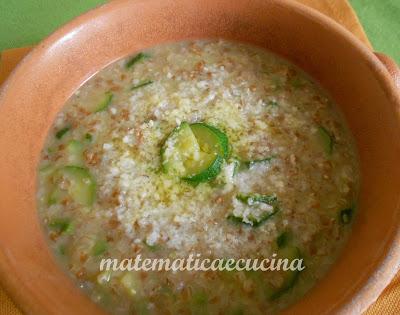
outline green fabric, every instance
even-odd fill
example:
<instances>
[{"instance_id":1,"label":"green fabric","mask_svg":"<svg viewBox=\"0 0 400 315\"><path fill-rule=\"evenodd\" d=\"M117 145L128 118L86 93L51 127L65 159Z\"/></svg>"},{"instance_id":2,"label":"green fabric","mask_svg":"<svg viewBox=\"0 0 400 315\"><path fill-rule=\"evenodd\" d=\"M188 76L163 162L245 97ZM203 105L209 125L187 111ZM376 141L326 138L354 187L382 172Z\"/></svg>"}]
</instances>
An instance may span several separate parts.
<instances>
[{"instance_id":1,"label":"green fabric","mask_svg":"<svg viewBox=\"0 0 400 315\"><path fill-rule=\"evenodd\" d=\"M58 27L74 17L102 3L106 2L106 0L0 0L0 50L17 47L35 44ZM375 50L390 54L400 65L400 0L349 0L358 15Z\"/></svg>"},{"instance_id":2,"label":"green fabric","mask_svg":"<svg viewBox=\"0 0 400 315\"><path fill-rule=\"evenodd\" d=\"M0 0L0 51L9 48L15 48L35 44L48 35L53 31L76 16L98 5L106 2L106 0Z\"/></svg>"},{"instance_id":3,"label":"green fabric","mask_svg":"<svg viewBox=\"0 0 400 315\"><path fill-rule=\"evenodd\" d=\"M384 52L394 58L399 65L400 63L400 0L349 0L355 10L365 30L367 35L376 51Z\"/></svg>"}]
</instances>

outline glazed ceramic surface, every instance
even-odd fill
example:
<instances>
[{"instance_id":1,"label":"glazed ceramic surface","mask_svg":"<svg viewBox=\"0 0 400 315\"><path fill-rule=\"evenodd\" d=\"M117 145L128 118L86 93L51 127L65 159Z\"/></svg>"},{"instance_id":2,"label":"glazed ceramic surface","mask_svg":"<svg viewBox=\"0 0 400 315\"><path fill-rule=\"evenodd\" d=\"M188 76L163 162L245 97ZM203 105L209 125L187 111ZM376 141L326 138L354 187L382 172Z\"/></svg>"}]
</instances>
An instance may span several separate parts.
<instances>
[{"instance_id":1,"label":"glazed ceramic surface","mask_svg":"<svg viewBox=\"0 0 400 315\"><path fill-rule=\"evenodd\" d=\"M328 90L343 112L356 140L360 156L362 183L358 215L351 238L343 254L324 280L301 301L288 310L287 314L324 314L335 313L358 314L372 303L397 271L400 259L400 251L396 246L400 240L399 228L400 172L398 161L400 154L400 99L392 78L382 63L353 36L338 25L312 10L288 1L256 0L248 1L208 0L195 2L187 0L172 1L133 1L125 0L110 3L78 18L46 39L24 60L4 86L0 98L0 125L2 129L0 136L0 270L6 286L25 312L35 314L102 314L100 310L76 288L56 263L49 250L38 220L35 200L37 163L46 135L57 113L76 89L101 68L120 58L157 44L191 38L222 38L248 42L264 47L287 58L312 75Z\"/></svg>"}]
</instances>

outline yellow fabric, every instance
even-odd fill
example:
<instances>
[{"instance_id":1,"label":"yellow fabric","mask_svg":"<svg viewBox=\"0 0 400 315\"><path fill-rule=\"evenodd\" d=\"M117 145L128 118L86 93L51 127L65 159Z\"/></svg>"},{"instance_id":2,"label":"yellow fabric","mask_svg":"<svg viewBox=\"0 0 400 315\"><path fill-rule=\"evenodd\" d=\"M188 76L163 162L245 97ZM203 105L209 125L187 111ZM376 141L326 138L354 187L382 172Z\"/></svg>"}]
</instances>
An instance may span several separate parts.
<instances>
[{"instance_id":1,"label":"yellow fabric","mask_svg":"<svg viewBox=\"0 0 400 315\"><path fill-rule=\"evenodd\" d=\"M324 13L343 25L354 34L369 47L372 48L357 17L347 0L297 0ZM389 286L385 290L376 302L368 310L364 315L395 315L400 314L400 272ZM0 66L0 85L17 64L19 60L29 52L30 48L21 48L4 51L1 55ZM0 287L0 314L5 315L22 315L19 310Z\"/></svg>"}]
</instances>

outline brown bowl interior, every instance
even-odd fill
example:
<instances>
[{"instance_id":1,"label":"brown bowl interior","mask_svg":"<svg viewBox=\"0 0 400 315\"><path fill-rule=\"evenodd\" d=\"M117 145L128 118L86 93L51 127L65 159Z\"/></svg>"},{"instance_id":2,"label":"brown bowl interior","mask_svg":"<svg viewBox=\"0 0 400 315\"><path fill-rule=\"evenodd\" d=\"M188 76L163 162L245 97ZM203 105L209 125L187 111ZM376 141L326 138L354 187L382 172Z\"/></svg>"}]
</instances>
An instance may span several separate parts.
<instances>
[{"instance_id":1,"label":"brown bowl interior","mask_svg":"<svg viewBox=\"0 0 400 315\"><path fill-rule=\"evenodd\" d=\"M284 1L261 0L241 1L219 0L193 1L189 0L143 1L122 0L110 3L75 20L51 36L36 48L23 62L8 81L0 98L0 210L0 271L7 287L25 312L35 314L92 314L101 311L76 289L56 264L47 247L37 216L35 203L36 165L47 132L55 116L71 94L86 80L101 68L113 61L141 49L168 41L175 41L190 38L207 38L218 37L254 43L284 56L314 76L332 95L341 108L356 139L361 161L362 185L358 214L352 236L343 254L324 280L301 301L288 310L288 314L359 313L372 303L397 270L400 254L395 245L399 240L400 169L397 164L400 153L400 140L399 97L385 69L373 55L341 27L309 9Z\"/></svg>"}]
</instances>

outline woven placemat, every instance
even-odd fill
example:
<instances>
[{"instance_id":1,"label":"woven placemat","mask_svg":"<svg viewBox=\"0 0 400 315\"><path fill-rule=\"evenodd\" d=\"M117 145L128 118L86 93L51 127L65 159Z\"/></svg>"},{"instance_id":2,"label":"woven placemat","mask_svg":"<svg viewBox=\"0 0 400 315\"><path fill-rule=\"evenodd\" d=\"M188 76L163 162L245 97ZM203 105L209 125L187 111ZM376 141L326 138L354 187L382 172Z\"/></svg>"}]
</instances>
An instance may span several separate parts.
<instances>
[{"instance_id":1,"label":"woven placemat","mask_svg":"<svg viewBox=\"0 0 400 315\"><path fill-rule=\"evenodd\" d=\"M347 0L296 0L307 5L329 16L345 27L372 49L371 45L355 13ZM379 298L368 310L364 315L396 315L400 314L400 274L398 274L389 286L385 290ZM30 51L29 47L20 48L3 51L1 55L0 66L0 84L4 81L20 60ZM21 312L3 290L0 287L0 315L21 315Z\"/></svg>"}]
</instances>

